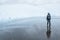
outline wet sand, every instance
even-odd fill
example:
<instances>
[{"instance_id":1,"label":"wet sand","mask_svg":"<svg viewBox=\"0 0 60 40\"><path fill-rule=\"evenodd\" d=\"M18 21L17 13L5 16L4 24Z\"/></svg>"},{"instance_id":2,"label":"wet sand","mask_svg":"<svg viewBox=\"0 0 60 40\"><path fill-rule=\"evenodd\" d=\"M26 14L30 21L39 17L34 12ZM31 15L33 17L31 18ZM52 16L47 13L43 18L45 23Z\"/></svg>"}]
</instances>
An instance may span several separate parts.
<instances>
[{"instance_id":1,"label":"wet sand","mask_svg":"<svg viewBox=\"0 0 60 40\"><path fill-rule=\"evenodd\" d=\"M38 19L34 19L26 20L22 23L17 22L17 23L10 25L7 26L7 25L1 28L0 29L0 40L60 40L60 26L59 22L60 24L60 19L52 19L51 22L51 31L49 32L48 33L47 28L46 19L42 19L36 18Z\"/></svg>"}]
</instances>

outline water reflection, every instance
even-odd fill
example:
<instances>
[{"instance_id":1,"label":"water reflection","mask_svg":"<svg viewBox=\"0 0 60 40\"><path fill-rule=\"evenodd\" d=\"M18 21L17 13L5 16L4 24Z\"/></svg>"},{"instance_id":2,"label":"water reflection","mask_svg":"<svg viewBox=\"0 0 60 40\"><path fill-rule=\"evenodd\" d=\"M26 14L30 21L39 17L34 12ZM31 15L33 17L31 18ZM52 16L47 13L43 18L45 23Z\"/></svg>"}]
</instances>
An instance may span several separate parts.
<instances>
[{"instance_id":1,"label":"water reflection","mask_svg":"<svg viewBox=\"0 0 60 40\"><path fill-rule=\"evenodd\" d=\"M51 22L49 20L47 23L47 33L46 31L47 38L50 38L51 32Z\"/></svg>"},{"instance_id":2,"label":"water reflection","mask_svg":"<svg viewBox=\"0 0 60 40\"><path fill-rule=\"evenodd\" d=\"M47 37L50 38L51 32L49 29L46 33Z\"/></svg>"}]
</instances>

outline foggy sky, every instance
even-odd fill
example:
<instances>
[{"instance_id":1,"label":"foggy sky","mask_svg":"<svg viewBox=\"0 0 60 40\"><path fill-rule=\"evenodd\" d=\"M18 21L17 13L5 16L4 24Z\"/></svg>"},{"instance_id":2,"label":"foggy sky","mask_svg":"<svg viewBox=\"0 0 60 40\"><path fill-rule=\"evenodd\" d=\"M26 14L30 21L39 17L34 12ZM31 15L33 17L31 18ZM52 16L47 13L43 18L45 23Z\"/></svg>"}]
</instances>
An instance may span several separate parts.
<instances>
[{"instance_id":1,"label":"foggy sky","mask_svg":"<svg viewBox=\"0 0 60 40\"><path fill-rule=\"evenodd\" d=\"M0 0L0 20L6 19L4 20L9 20L9 17L12 19L16 18L14 19L18 18L22 18L31 17L42 16L46 16L49 11L51 15L54 16L60 16L60 0Z\"/></svg>"}]
</instances>

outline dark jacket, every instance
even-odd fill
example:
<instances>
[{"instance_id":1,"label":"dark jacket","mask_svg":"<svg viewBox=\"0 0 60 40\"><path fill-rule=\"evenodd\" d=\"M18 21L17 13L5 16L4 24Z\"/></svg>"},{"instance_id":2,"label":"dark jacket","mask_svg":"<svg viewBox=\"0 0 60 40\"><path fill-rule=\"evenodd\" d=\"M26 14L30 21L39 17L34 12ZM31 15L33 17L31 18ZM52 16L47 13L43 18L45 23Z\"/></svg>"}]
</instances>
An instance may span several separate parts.
<instances>
[{"instance_id":1,"label":"dark jacket","mask_svg":"<svg viewBox=\"0 0 60 40\"><path fill-rule=\"evenodd\" d=\"M48 12L47 19L47 20L51 20L51 16Z\"/></svg>"}]
</instances>

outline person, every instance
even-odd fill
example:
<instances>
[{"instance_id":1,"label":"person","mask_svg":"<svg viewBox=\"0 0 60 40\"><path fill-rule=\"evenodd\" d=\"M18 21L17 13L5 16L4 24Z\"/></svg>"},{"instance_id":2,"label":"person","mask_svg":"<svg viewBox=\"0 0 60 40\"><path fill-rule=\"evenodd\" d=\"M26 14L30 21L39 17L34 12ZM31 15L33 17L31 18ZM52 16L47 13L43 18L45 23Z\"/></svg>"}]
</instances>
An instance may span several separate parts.
<instances>
[{"instance_id":1,"label":"person","mask_svg":"<svg viewBox=\"0 0 60 40\"><path fill-rule=\"evenodd\" d=\"M50 20L51 22L51 17L50 13L48 13L47 18L47 30L50 30L51 29L50 25L51 27L51 23Z\"/></svg>"}]
</instances>

